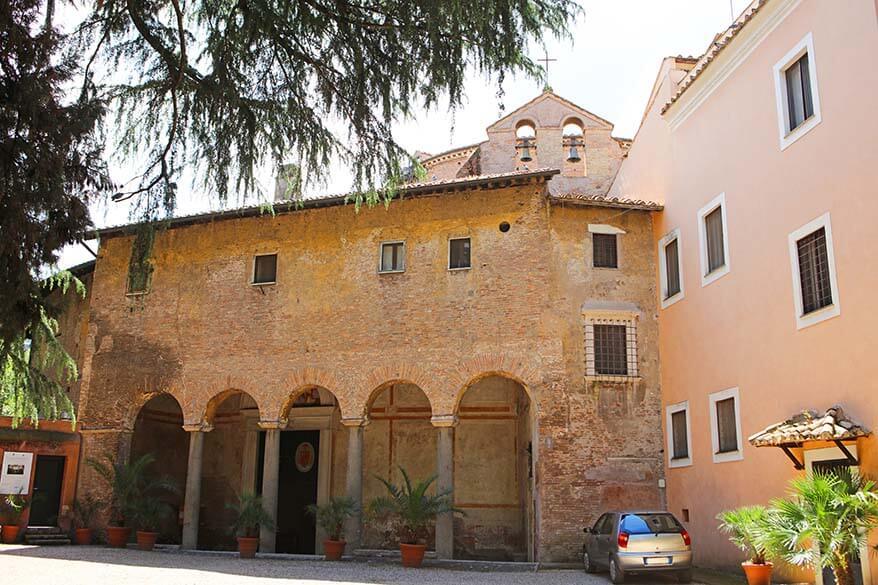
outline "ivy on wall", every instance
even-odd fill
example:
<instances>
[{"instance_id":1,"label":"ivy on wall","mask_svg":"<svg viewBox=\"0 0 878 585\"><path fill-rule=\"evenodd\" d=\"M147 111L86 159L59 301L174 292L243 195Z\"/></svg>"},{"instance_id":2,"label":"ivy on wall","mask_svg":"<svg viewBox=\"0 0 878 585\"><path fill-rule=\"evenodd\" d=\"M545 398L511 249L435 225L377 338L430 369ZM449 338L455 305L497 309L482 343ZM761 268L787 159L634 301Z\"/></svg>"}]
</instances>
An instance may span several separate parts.
<instances>
[{"instance_id":1,"label":"ivy on wall","mask_svg":"<svg viewBox=\"0 0 878 585\"><path fill-rule=\"evenodd\" d=\"M155 239L155 225L151 223L143 223L138 229L133 242L128 273L128 293L144 293L148 292L153 271L152 253Z\"/></svg>"}]
</instances>

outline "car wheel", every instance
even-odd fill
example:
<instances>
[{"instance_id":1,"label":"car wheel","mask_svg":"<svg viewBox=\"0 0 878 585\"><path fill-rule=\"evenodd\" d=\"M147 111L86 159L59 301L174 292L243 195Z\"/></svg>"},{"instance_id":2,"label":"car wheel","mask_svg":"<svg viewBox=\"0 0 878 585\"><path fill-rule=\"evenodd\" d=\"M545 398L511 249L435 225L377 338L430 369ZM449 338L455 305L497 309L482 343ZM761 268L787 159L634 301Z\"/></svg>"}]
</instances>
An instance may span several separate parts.
<instances>
[{"instance_id":1,"label":"car wheel","mask_svg":"<svg viewBox=\"0 0 878 585\"><path fill-rule=\"evenodd\" d=\"M679 572L677 576L679 583L687 584L692 582L692 570L688 569Z\"/></svg>"},{"instance_id":2,"label":"car wheel","mask_svg":"<svg viewBox=\"0 0 878 585\"><path fill-rule=\"evenodd\" d=\"M624 573L618 566L616 559L610 556L609 565L610 580L616 585L624 583L625 579Z\"/></svg>"},{"instance_id":3,"label":"car wheel","mask_svg":"<svg viewBox=\"0 0 878 585\"><path fill-rule=\"evenodd\" d=\"M597 568L590 558L587 551L583 551L583 561L584 569L586 573L593 573L597 572Z\"/></svg>"}]
</instances>

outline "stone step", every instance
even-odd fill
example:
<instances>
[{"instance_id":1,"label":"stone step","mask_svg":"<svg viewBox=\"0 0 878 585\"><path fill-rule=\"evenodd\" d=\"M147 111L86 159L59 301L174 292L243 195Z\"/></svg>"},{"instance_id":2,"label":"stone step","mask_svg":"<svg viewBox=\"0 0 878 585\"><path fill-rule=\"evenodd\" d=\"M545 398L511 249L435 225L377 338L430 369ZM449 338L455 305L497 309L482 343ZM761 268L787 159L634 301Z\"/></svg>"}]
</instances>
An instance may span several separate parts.
<instances>
[{"instance_id":1,"label":"stone step","mask_svg":"<svg viewBox=\"0 0 878 585\"><path fill-rule=\"evenodd\" d=\"M24 539L25 543L31 545L47 546L56 545L71 545L71 539L64 537L48 537L50 536L35 537L26 535Z\"/></svg>"},{"instance_id":2,"label":"stone step","mask_svg":"<svg viewBox=\"0 0 878 585\"><path fill-rule=\"evenodd\" d=\"M66 535L66 532L60 528L56 526L28 526L26 530L26 534L59 534Z\"/></svg>"}]
</instances>

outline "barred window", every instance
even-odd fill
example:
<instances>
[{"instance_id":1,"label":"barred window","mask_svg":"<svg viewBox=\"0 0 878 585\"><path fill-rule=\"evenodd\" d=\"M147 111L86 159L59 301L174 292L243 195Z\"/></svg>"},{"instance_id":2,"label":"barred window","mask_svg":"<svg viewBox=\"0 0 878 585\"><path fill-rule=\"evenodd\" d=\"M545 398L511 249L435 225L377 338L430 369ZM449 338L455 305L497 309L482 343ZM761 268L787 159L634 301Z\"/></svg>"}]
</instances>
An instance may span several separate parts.
<instances>
[{"instance_id":1,"label":"barred window","mask_svg":"<svg viewBox=\"0 0 878 585\"><path fill-rule=\"evenodd\" d=\"M689 458L687 430L687 411L684 409L672 413L671 416L672 447L673 445L672 459L684 459Z\"/></svg>"},{"instance_id":2,"label":"barred window","mask_svg":"<svg viewBox=\"0 0 878 585\"><path fill-rule=\"evenodd\" d=\"M715 402L716 414L718 443L718 453L724 453L733 452L738 450L737 430L737 425L735 409L735 398L731 397Z\"/></svg>"},{"instance_id":3,"label":"barred window","mask_svg":"<svg viewBox=\"0 0 878 585\"><path fill-rule=\"evenodd\" d=\"M597 268L618 268L617 234L592 233L593 253L593 266Z\"/></svg>"},{"instance_id":4,"label":"barred window","mask_svg":"<svg viewBox=\"0 0 878 585\"><path fill-rule=\"evenodd\" d=\"M822 227L797 241L799 276L801 285L802 305L803 315L816 311L833 303L825 228Z\"/></svg>"},{"instance_id":5,"label":"barred window","mask_svg":"<svg viewBox=\"0 0 878 585\"><path fill-rule=\"evenodd\" d=\"M595 371L601 375L619 375L624 376L628 375L627 360L627 350L626 329L625 325L594 325L594 341Z\"/></svg>"}]
</instances>

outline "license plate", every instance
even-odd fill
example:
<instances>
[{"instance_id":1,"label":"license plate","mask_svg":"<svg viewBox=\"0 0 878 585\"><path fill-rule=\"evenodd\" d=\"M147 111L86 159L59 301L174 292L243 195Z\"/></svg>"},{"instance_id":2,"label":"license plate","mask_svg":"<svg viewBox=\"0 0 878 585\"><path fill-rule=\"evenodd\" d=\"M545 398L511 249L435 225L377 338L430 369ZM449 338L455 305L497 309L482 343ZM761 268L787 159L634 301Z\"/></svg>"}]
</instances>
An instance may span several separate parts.
<instances>
[{"instance_id":1,"label":"license plate","mask_svg":"<svg viewBox=\"0 0 878 585\"><path fill-rule=\"evenodd\" d=\"M646 557L644 560L646 565L669 565L672 561L671 557Z\"/></svg>"}]
</instances>

